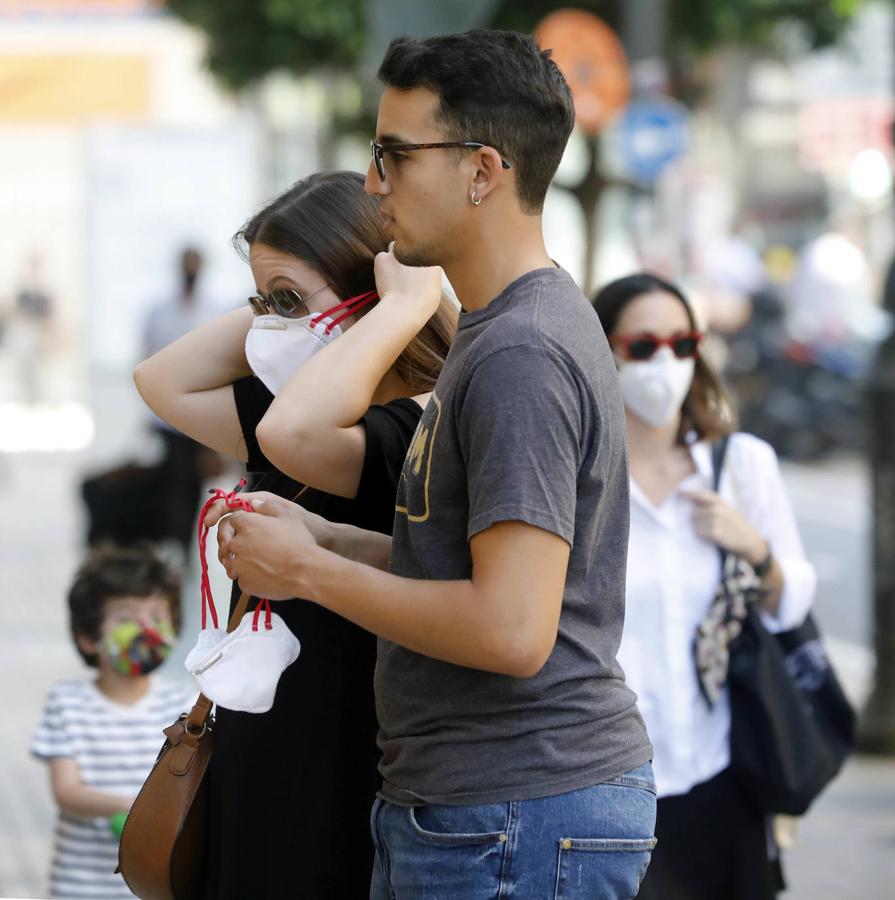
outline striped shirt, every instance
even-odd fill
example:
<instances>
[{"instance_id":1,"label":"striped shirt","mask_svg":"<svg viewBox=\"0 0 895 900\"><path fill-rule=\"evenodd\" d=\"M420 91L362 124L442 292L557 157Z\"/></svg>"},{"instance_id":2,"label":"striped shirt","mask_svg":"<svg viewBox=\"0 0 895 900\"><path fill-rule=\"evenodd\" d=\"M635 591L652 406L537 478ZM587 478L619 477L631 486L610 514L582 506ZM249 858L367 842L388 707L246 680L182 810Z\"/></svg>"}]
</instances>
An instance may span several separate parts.
<instances>
[{"instance_id":1,"label":"striped shirt","mask_svg":"<svg viewBox=\"0 0 895 900\"><path fill-rule=\"evenodd\" d=\"M162 729L170 725L194 700L197 691L189 686L162 682L152 678L148 692L138 703L128 706L115 703L102 694L92 681L76 680L61 682L52 688L32 742L32 754L40 759L71 758L78 764L83 784L113 794L135 797L153 765L163 741ZM98 900L133 897L120 875L113 874L117 864L118 844L106 818L83 818L60 811L56 829L50 877L50 896L56 900L71 898Z\"/></svg>"}]
</instances>

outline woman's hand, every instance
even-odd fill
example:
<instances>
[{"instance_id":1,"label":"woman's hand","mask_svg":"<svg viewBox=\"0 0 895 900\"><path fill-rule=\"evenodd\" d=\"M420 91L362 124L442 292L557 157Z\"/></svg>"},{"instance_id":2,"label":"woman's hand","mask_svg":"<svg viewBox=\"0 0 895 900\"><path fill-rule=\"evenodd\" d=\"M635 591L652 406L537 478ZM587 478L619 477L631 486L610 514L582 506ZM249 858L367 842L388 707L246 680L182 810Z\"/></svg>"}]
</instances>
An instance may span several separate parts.
<instances>
[{"instance_id":1,"label":"woman's hand","mask_svg":"<svg viewBox=\"0 0 895 900\"><path fill-rule=\"evenodd\" d=\"M267 459L281 471L301 483L340 497L354 498L358 493L366 450L366 428L358 424L384 384L376 402L387 402L410 388L394 380L384 383L402 352L433 315L441 301L441 268L410 268L397 262L391 249L375 256L375 276L380 299L344 333L299 367L279 393L254 433Z\"/></svg>"},{"instance_id":2,"label":"woman's hand","mask_svg":"<svg viewBox=\"0 0 895 900\"><path fill-rule=\"evenodd\" d=\"M442 269L438 267L417 267L407 266L399 262L394 255L394 241L386 252L377 253L374 262L374 273L380 304L399 311L402 318L418 326L414 334L434 315L440 304L442 292Z\"/></svg>"},{"instance_id":3,"label":"woman's hand","mask_svg":"<svg viewBox=\"0 0 895 900\"><path fill-rule=\"evenodd\" d=\"M694 505L693 521L695 530L700 537L744 558L752 565L758 565L766 559L768 552L768 544L760 534L739 512L722 500L716 492L708 490L683 491L684 496L692 500Z\"/></svg>"}]
</instances>

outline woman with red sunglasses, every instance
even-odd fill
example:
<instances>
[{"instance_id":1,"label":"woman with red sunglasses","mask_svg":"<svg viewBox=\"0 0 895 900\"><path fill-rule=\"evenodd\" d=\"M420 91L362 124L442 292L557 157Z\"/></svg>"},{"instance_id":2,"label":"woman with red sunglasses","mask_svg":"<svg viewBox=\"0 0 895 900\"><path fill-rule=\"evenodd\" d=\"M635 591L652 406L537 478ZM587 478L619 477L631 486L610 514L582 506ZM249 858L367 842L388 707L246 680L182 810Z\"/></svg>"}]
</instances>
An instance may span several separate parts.
<instances>
[{"instance_id":1,"label":"woman with red sunglasses","mask_svg":"<svg viewBox=\"0 0 895 900\"><path fill-rule=\"evenodd\" d=\"M139 365L133 377L144 400L163 419L192 438L247 465L251 490L267 490L327 519L391 535L398 477L416 426L446 356L456 325L457 311L451 299L430 290L376 292L376 273L392 259L376 200L365 193L362 174L330 171L303 179L254 215L234 237L235 247L249 262L256 289L246 305L194 330ZM284 900L295 897L340 900L368 895L374 857L368 817L379 783L373 682L376 636L313 603L291 598L276 603L277 612L301 642L300 656L281 675L272 709L258 714L216 708L215 746L207 779L209 798L205 900Z\"/></svg>"},{"instance_id":2,"label":"woman with red sunglasses","mask_svg":"<svg viewBox=\"0 0 895 900\"><path fill-rule=\"evenodd\" d=\"M719 547L744 559L760 581L762 617L769 631L787 630L803 622L813 599L816 575L806 559L772 447L750 435L734 432L733 404L700 351L702 335L688 300L674 284L645 272L617 280L599 291L593 302L615 355L625 407L629 446L631 512L627 570L625 627L618 656L629 685L634 689L654 748L653 764L659 796L656 831L658 843L638 896L647 900L767 900L777 894L779 867L769 848L766 818L729 773L730 708L724 673L698 671L694 652L697 630L707 621L721 576ZM728 441L718 491L713 490L713 446L724 438Z\"/></svg>"}]
</instances>

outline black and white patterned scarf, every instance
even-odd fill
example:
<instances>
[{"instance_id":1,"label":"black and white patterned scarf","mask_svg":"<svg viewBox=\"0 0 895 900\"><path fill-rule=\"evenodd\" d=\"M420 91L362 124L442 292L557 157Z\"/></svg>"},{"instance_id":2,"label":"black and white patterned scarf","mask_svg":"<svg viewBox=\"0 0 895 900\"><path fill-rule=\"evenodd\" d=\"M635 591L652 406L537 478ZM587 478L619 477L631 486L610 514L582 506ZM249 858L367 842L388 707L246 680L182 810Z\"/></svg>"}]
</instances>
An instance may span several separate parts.
<instances>
[{"instance_id":1,"label":"black and white patterned scarf","mask_svg":"<svg viewBox=\"0 0 895 900\"><path fill-rule=\"evenodd\" d=\"M749 603L757 600L760 596L761 582L750 565L741 557L719 548L721 559L721 578L708 612L697 627L693 642L693 654L701 692L709 707L714 707L721 695L727 680L730 655L730 644L740 634ZM713 476L713 491L718 491L729 438L725 437L712 447Z\"/></svg>"}]
</instances>

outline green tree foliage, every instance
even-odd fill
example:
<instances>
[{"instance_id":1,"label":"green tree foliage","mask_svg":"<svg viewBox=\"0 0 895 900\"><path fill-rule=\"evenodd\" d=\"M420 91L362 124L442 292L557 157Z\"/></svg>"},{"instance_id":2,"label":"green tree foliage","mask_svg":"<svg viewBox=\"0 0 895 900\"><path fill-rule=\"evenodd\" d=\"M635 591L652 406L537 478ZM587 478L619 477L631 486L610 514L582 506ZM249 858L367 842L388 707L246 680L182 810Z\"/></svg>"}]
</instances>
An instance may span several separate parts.
<instances>
[{"instance_id":1,"label":"green tree foliage","mask_svg":"<svg viewBox=\"0 0 895 900\"><path fill-rule=\"evenodd\" d=\"M209 68L229 87L238 88L258 80L273 70L286 69L300 75L323 66L343 70L353 70L363 54L367 30L367 0L168 0L168 7L180 17L204 30L209 38ZM704 53L719 45L733 43L762 44L771 40L776 26L785 22L800 26L808 43L816 47L836 42L863 0L668 0L671 53ZM531 31L544 16L559 8L571 6L592 11L613 27L618 28L623 0L502 0L493 18L493 27ZM395 34L401 31L401 22L394 22Z\"/></svg>"},{"instance_id":2,"label":"green tree foliage","mask_svg":"<svg viewBox=\"0 0 895 900\"><path fill-rule=\"evenodd\" d=\"M786 23L800 26L810 46L818 47L835 43L861 4L863 0L668 0L671 46L677 51L704 52L723 44L766 44L772 40L776 26ZM593 12L615 29L619 29L623 0L581 0L565 3L548 0L504 0L495 18L496 27L531 31L543 17L558 8L573 7Z\"/></svg>"},{"instance_id":3,"label":"green tree foliage","mask_svg":"<svg viewBox=\"0 0 895 900\"><path fill-rule=\"evenodd\" d=\"M240 88L258 80L273 71L284 69L300 75L322 67L350 69L357 63L364 48L366 29L366 0L168 0L167 4L172 12L206 32L209 39L208 62L211 71L230 88Z\"/></svg>"},{"instance_id":4,"label":"green tree foliage","mask_svg":"<svg viewBox=\"0 0 895 900\"><path fill-rule=\"evenodd\" d=\"M669 4L671 12L671 25L674 38L697 51L709 50L718 44L765 44L771 41L776 27L782 23L797 25L810 45L816 48L827 46L836 42L861 5L862 0L739 0L723 2L716 0L680 0Z\"/></svg>"}]
</instances>

